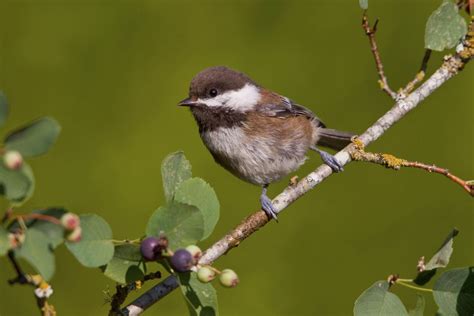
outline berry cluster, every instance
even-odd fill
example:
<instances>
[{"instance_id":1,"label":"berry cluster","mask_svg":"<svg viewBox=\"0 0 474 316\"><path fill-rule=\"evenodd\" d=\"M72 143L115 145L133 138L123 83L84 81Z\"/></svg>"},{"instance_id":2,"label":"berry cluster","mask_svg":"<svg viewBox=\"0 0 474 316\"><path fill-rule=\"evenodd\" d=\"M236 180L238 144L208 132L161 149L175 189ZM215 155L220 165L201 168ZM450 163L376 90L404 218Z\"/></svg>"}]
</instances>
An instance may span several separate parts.
<instances>
[{"instance_id":1,"label":"berry cluster","mask_svg":"<svg viewBox=\"0 0 474 316\"><path fill-rule=\"evenodd\" d=\"M218 274L220 283L223 287L234 287L239 283L239 279L236 273L230 269L225 269L221 271L209 265L203 265L199 264L199 260L202 256L202 251L197 245L191 245L183 249L179 249L173 252L168 247L168 239L164 236L157 237L149 237L142 240L140 248L143 258L147 261L167 260L172 269L177 272L196 272L198 280L204 283L208 283L215 279Z\"/></svg>"}]
</instances>

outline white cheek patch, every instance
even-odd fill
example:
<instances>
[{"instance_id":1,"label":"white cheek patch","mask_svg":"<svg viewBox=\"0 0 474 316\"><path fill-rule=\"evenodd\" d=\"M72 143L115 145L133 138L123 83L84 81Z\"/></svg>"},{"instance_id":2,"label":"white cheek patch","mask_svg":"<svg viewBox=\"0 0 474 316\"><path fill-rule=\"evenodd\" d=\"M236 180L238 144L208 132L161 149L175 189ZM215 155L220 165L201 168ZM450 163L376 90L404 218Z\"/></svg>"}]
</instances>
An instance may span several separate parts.
<instances>
[{"instance_id":1,"label":"white cheek patch","mask_svg":"<svg viewBox=\"0 0 474 316\"><path fill-rule=\"evenodd\" d=\"M238 90L229 91L219 95L213 98L202 99L198 99L198 102L205 104L210 107L215 107L222 106L230 108L237 111L247 111L253 109L255 105L259 102L260 98L260 94L258 88L255 86L247 83L244 87Z\"/></svg>"}]
</instances>

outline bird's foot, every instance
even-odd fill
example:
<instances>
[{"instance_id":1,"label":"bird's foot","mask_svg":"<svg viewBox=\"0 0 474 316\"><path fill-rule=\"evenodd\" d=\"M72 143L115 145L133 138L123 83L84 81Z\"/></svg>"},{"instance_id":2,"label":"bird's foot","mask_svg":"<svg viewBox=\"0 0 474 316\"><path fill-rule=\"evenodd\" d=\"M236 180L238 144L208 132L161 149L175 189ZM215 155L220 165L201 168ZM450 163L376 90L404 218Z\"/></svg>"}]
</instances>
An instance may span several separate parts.
<instances>
[{"instance_id":1,"label":"bird's foot","mask_svg":"<svg viewBox=\"0 0 474 316\"><path fill-rule=\"evenodd\" d=\"M266 195L266 188L264 188L260 197L260 201L262 209L270 219L274 219L278 222L277 214L275 209L270 198Z\"/></svg>"},{"instance_id":2,"label":"bird's foot","mask_svg":"<svg viewBox=\"0 0 474 316\"><path fill-rule=\"evenodd\" d=\"M321 158L325 164L326 164L336 173L344 171L343 166L334 156L326 152L315 147L311 147L311 149L312 149L320 154Z\"/></svg>"}]
</instances>

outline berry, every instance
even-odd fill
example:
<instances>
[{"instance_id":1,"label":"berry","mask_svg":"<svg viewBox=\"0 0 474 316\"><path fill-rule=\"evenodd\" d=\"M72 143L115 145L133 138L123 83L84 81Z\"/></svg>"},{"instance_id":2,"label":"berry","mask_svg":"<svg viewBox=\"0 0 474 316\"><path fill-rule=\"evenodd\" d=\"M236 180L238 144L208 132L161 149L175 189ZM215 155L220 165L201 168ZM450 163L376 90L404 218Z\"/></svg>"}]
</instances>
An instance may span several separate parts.
<instances>
[{"instance_id":1,"label":"berry","mask_svg":"<svg viewBox=\"0 0 474 316\"><path fill-rule=\"evenodd\" d=\"M75 214L70 212L63 215L62 214L61 220L60 218L62 224L65 229L71 231L73 230L80 225L80 220L78 216Z\"/></svg>"},{"instance_id":2,"label":"berry","mask_svg":"<svg viewBox=\"0 0 474 316\"><path fill-rule=\"evenodd\" d=\"M14 249L20 246L24 243L25 239L26 238L24 233L17 232L15 233L9 233L8 236L8 240L10 248L8 249Z\"/></svg>"},{"instance_id":3,"label":"berry","mask_svg":"<svg viewBox=\"0 0 474 316\"><path fill-rule=\"evenodd\" d=\"M171 258L170 262L173 269L179 272L185 272L190 271L191 268L194 264L194 260L190 252L185 249L180 249L175 252Z\"/></svg>"},{"instance_id":4,"label":"berry","mask_svg":"<svg viewBox=\"0 0 474 316\"><path fill-rule=\"evenodd\" d=\"M191 246L186 247L186 250L191 253L192 256L195 262L196 263L197 263L199 259L200 259L202 255L202 251L201 250L198 246L194 245L189 245Z\"/></svg>"},{"instance_id":5,"label":"berry","mask_svg":"<svg viewBox=\"0 0 474 316\"><path fill-rule=\"evenodd\" d=\"M159 239L155 237L148 237L141 242L140 249L141 253L143 257L146 261L155 261L160 257L162 248L160 245L160 239Z\"/></svg>"},{"instance_id":6,"label":"berry","mask_svg":"<svg viewBox=\"0 0 474 316\"><path fill-rule=\"evenodd\" d=\"M4 163L7 168L11 170L17 170L22 167L23 162L23 158L19 152L17 151L7 151L3 157Z\"/></svg>"},{"instance_id":7,"label":"berry","mask_svg":"<svg viewBox=\"0 0 474 316\"><path fill-rule=\"evenodd\" d=\"M162 234L159 237L158 241L158 245L160 253L168 248L168 240L166 236Z\"/></svg>"},{"instance_id":8,"label":"berry","mask_svg":"<svg viewBox=\"0 0 474 316\"><path fill-rule=\"evenodd\" d=\"M237 275L233 270L229 269L224 269L221 273L219 277L219 280L222 286L223 285L225 287L235 287L239 283L239 279Z\"/></svg>"},{"instance_id":9,"label":"berry","mask_svg":"<svg viewBox=\"0 0 474 316\"><path fill-rule=\"evenodd\" d=\"M200 281L204 283L207 283L211 281L215 278L216 274L216 272L212 269L209 267L204 266L204 267L199 268L199 269L197 272L197 277L199 280Z\"/></svg>"},{"instance_id":10,"label":"berry","mask_svg":"<svg viewBox=\"0 0 474 316\"><path fill-rule=\"evenodd\" d=\"M78 226L67 235L67 240L71 242L79 242L82 238L82 228L79 226Z\"/></svg>"}]
</instances>

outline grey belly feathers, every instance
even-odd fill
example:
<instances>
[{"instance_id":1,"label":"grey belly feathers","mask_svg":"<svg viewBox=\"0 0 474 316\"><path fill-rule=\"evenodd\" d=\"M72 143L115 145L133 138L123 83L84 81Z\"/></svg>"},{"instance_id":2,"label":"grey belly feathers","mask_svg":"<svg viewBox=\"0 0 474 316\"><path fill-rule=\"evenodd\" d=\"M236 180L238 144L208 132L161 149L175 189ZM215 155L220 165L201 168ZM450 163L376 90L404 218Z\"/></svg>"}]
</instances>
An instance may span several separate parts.
<instances>
[{"instance_id":1,"label":"grey belly feathers","mask_svg":"<svg viewBox=\"0 0 474 316\"><path fill-rule=\"evenodd\" d=\"M310 146L305 142L297 143L279 142L278 139L268 138L249 137L241 127L224 128L220 127L213 130L201 131L201 138L217 162L232 173L243 180L258 185L265 185L276 181L296 170L307 160L305 155Z\"/></svg>"}]
</instances>

